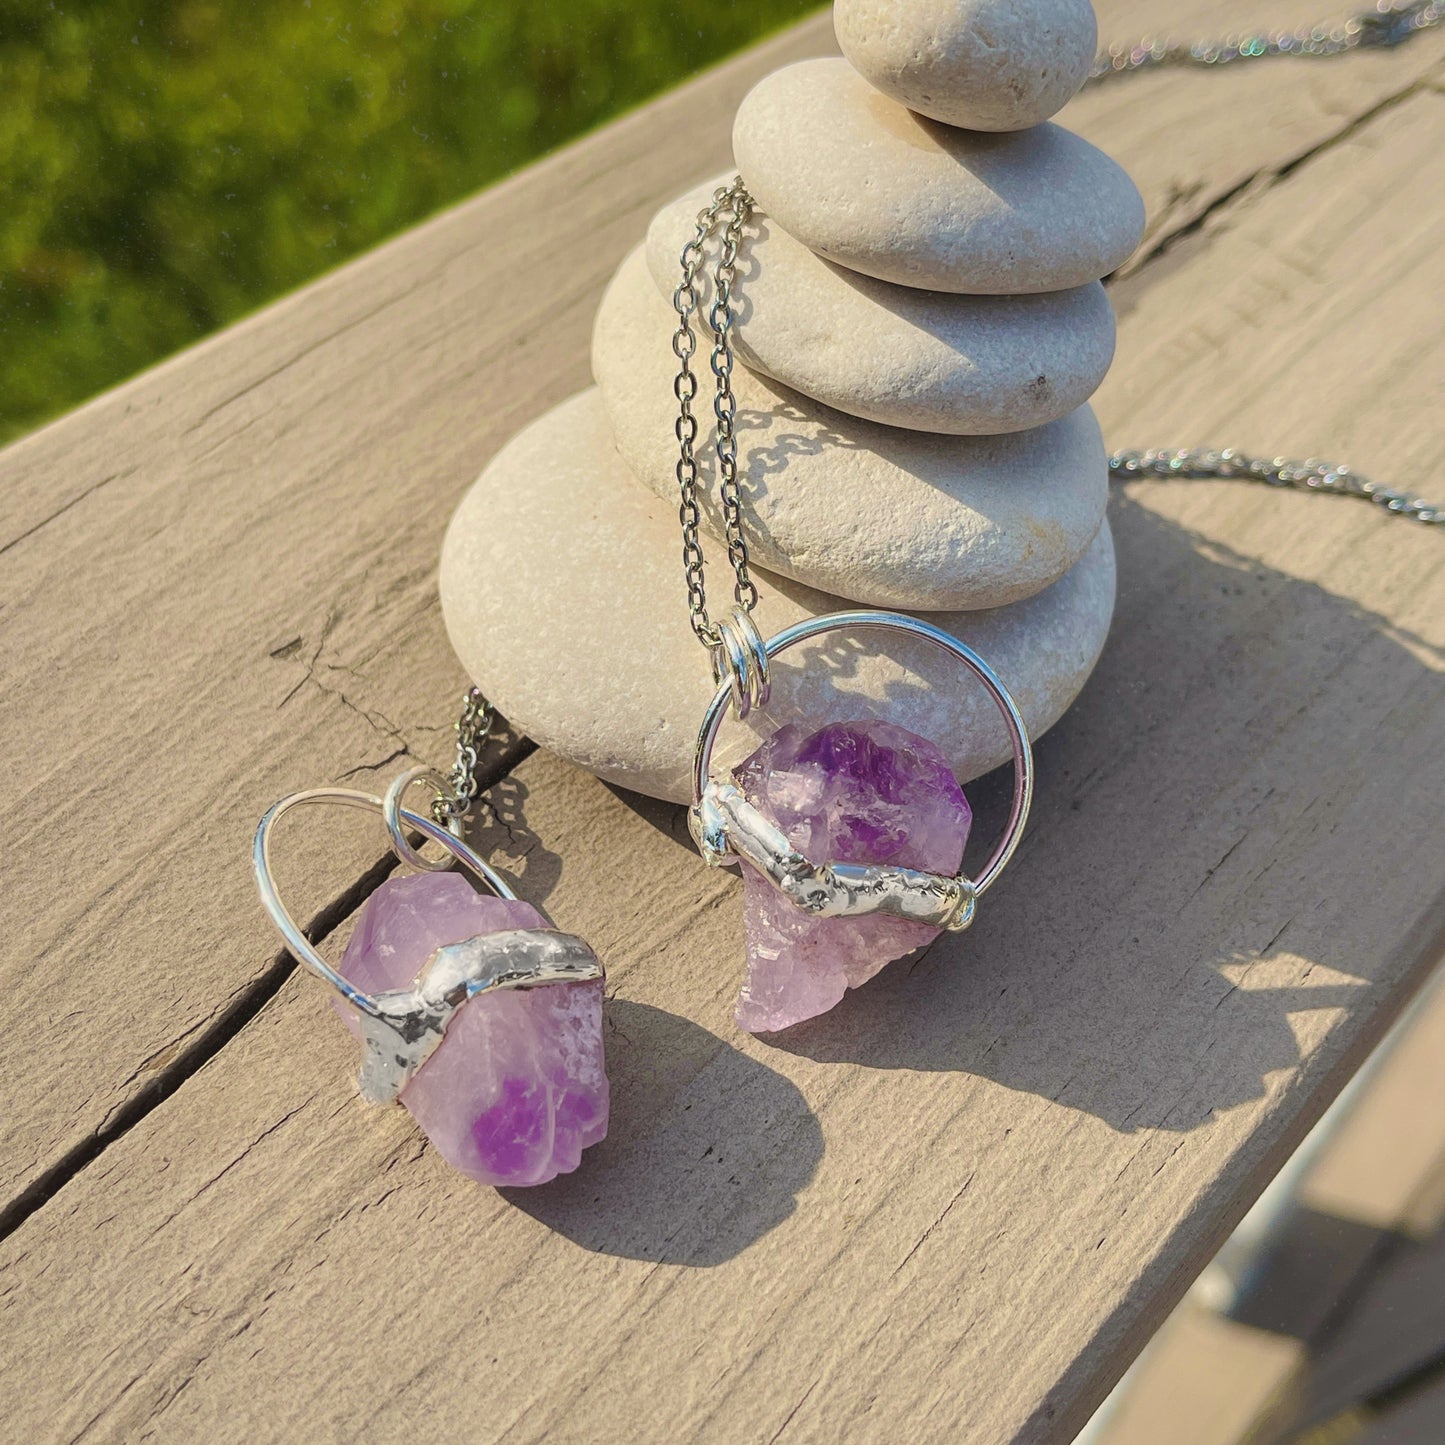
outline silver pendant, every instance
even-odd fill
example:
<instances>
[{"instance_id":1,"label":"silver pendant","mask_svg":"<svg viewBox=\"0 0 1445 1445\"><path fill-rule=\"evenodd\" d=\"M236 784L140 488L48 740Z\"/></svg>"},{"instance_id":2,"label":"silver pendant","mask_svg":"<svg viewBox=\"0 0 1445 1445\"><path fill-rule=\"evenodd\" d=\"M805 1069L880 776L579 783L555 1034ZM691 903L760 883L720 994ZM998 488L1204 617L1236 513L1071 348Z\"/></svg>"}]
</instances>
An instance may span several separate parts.
<instances>
[{"instance_id":1,"label":"silver pendant","mask_svg":"<svg viewBox=\"0 0 1445 1445\"><path fill-rule=\"evenodd\" d=\"M736 608L720 625L714 664L719 686L701 724L695 752L690 830L705 861L714 867L743 863L789 905L780 910L748 884L749 971L737 1012L741 1027L769 1032L823 1012L889 961L928 943L941 930L960 931L973 923L979 898L996 881L1018 847L1031 804L1035 770L1026 725L1008 689L979 654L939 628L907 615L878 611L841 612L799 622L764 642L744 611ZM768 699L768 663L794 645L838 630L888 631L923 639L966 667L987 691L1004 720L1013 753L1014 789L1005 833L976 877L879 860L934 861L953 844L960 858L969 817L966 801L936 744L882 720L826 723L810 735L784 728L734 775L712 772L713 746L730 708L741 717ZM823 835L844 846L856 861L817 856ZM755 804L773 791L775 820ZM811 860L799 845L811 836Z\"/></svg>"},{"instance_id":2,"label":"silver pendant","mask_svg":"<svg viewBox=\"0 0 1445 1445\"><path fill-rule=\"evenodd\" d=\"M425 859L412 848L405 834L409 828L440 847L499 898L517 900L505 880L460 839L432 819L402 808L401 793L427 772L419 768L399 777L383 798L348 788L317 788L291 794L274 804L260 820L253 843L253 865L260 898L293 956L356 1008L364 1047L358 1086L369 1103L392 1102L440 1045L451 1022L466 1002L491 989L519 989L602 980L605 973L590 945L576 936L545 928L506 929L465 939L436 949L410 988L369 994L353 985L321 957L282 902L271 870L270 851L275 824L292 809L306 804L333 804L381 813L395 852L404 863L432 872L449 865Z\"/></svg>"}]
</instances>

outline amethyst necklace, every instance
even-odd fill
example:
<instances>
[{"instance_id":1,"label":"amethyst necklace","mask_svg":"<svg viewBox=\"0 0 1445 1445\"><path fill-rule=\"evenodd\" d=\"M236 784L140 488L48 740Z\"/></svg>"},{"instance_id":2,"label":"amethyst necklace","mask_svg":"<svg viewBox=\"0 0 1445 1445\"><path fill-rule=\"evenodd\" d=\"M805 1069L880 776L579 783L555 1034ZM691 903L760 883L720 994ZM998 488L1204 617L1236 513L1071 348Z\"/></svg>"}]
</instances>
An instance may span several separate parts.
<instances>
[{"instance_id":1,"label":"amethyst necklace","mask_svg":"<svg viewBox=\"0 0 1445 1445\"><path fill-rule=\"evenodd\" d=\"M536 1185L577 1167L583 1149L605 1137L609 1099L602 1038L603 966L583 939L557 931L539 909L518 899L503 879L462 840L463 825L478 791L477 762L494 714L478 690L470 690L457 725L457 760L449 779L423 766L403 771L381 797L340 787L315 788L283 797L263 816L254 838L253 862L260 898L293 956L333 988L340 1017L363 1044L359 1091L372 1104L400 1100L449 1164L485 1184ZM271 870L272 835L278 822L295 808L312 804L344 805L380 815L394 855L408 872L387 879L371 894L337 969L326 962L284 906ZM403 807L403 796L418 784L434 793L426 815ZM445 850L439 861L419 853L409 833ZM491 892L479 894L454 864Z\"/></svg>"},{"instance_id":2,"label":"amethyst necklace","mask_svg":"<svg viewBox=\"0 0 1445 1445\"><path fill-rule=\"evenodd\" d=\"M744 862L749 965L735 1016L748 1032L776 1031L824 1012L888 963L972 922L979 898L998 877L1019 843L1032 799L1034 768L1026 726L1012 695L985 660L956 638L914 617L886 611L845 611L807 619L764 641L750 615L758 600L740 517L731 336L736 262L751 201L740 177L717 193L681 254L682 278L672 300L679 319L676 334L680 514L691 626L710 654L717 691L702 721L695 754L690 828L705 862L714 867ZM963 666L982 684L1002 716L1013 754L1014 791L1005 833L976 879L960 872L972 814L946 759L934 743L887 721L833 721L810 733L793 722L777 730L731 777L712 773L715 738L730 707L740 720L770 701L770 662L800 643L839 631L889 632L923 639ZM707 239L721 229L720 255L710 280L716 464L728 555L734 575L734 606L714 623L707 610L694 446L698 425L690 407L699 387L690 363L697 344L691 320L700 309L697 280Z\"/></svg>"},{"instance_id":3,"label":"amethyst necklace","mask_svg":"<svg viewBox=\"0 0 1445 1445\"><path fill-rule=\"evenodd\" d=\"M764 641L750 616L758 601L741 524L731 334L738 251L753 201L740 177L716 192L682 253L682 282L675 291L680 515L691 627L710 654L717 690L703 717L695 752L690 828L706 864L743 867L749 962L735 1016L752 1033L777 1030L823 1013L889 962L967 925L1018 846L1033 796L1034 769L1027 727L1007 688L982 656L930 623L891 611L845 611L807 619ZM602 1037L603 967L584 940L559 931L464 842L463 828L479 789L478 758L493 721L492 708L475 687L464 698L455 764L447 777L421 766L401 773L382 796L333 786L290 794L265 813L254 836L253 865L262 901L292 955L332 988L338 1013L363 1046L359 1091L371 1103L402 1102L451 1166L492 1185L537 1185L578 1167L582 1151L607 1133L609 1098ZM936 744L885 720L831 721L811 731L787 722L729 775L711 768L716 737L729 710L741 719L770 702L770 663L795 646L839 631L892 633L927 642L978 679L1002 716L1013 754L1013 797L1003 836L975 878L960 871L972 815L959 784ZM378 815L402 869L371 894L337 968L327 963L283 904L270 867L273 832L285 814L311 803L350 807ZM1159 66L1224 64L1273 55L1315 57L1398 43L1445 20L1445 0L1382 4L1340 26L1186 47L1147 42L1101 55L1093 80ZM1112 477L1227 478L1356 497L1426 526L1445 527L1445 509L1327 462L1251 457L1234 450L1152 449L1115 452L1108 460ZM697 287L706 243L716 230L722 235L707 319L713 338L715 449L727 554L734 576L733 606L716 621L708 615L697 489L693 318L702 310ZM425 814L402 805L416 785L433 794ZM418 852L417 841L432 843L448 855L437 861Z\"/></svg>"},{"instance_id":4,"label":"amethyst necklace","mask_svg":"<svg viewBox=\"0 0 1445 1445\"><path fill-rule=\"evenodd\" d=\"M754 202L738 176L699 213L695 232L681 252L681 280L671 299L679 321L675 333L679 509L692 631L710 653L717 691L705 714L695 750L690 830L707 865L744 865L748 968L734 1016L750 1033L778 1030L825 1012L885 965L973 922L979 897L997 878L1017 848L1032 800L1034 769L1026 725L1010 692L982 657L949 634L908 614L848 610L801 621L764 642L750 616L758 600L742 528L732 385L734 294L739 247ZM801 642L843 630L899 633L925 640L965 667L983 685L1004 720L1013 756L1013 797L1004 835L975 879L959 871L972 815L959 785L937 744L886 721L832 721L812 732L785 723L729 777L711 771L713 745L729 708L741 720L770 700L770 661ZM1383 486L1346 467L1321 462L1254 458L1233 450L1152 449L1116 452L1108 460L1112 477L1230 478L1356 497L1426 526L1445 526L1445 509ZM702 310L698 286L705 246L715 231L720 235L718 260L709 280L716 466L727 553L735 578L733 607L715 622L707 611L697 485L693 318Z\"/></svg>"}]
</instances>

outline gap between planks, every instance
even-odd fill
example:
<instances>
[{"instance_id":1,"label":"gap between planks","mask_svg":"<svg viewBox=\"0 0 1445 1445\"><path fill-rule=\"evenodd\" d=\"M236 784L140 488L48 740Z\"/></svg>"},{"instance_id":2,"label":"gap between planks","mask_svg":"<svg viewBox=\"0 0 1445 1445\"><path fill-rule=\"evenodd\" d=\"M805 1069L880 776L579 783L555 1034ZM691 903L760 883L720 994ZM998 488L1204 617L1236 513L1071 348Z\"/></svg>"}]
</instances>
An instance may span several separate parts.
<instances>
[{"instance_id":1,"label":"gap between planks","mask_svg":"<svg viewBox=\"0 0 1445 1445\"><path fill-rule=\"evenodd\" d=\"M229 1045L269 1004L300 965L284 948L263 973L247 982L213 1018L189 1037L168 1047L159 1058L147 1059L138 1072L155 1072L145 1088L130 1097L96 1131L82 1139L0 1209L0 1240L5 1239L115 1143L179 1090L197 1071ZM302 930L309 941L319 946L347 921L399 865L391 851L382 854L317 909ZM498 757L481 772L483 797L537 749L527 738L511 737Z\"/></svg>"},{"instance_id":2,"label":"gap between planks","mask_svg":"<svg viewBox=\"0 0 1445 1445\"><path fill-rule=\"evenodd\" d=\"M582 381L586 324L611 263L673 190L722 165L725 120L751 78L788 59L832 48L822 16L759 46L539 166L518 175L169 362L0 456L7 529L31 536L5 560L19 602L5 614L16 650L13 766L47 759L79 811L143 809L152 824L85 876L20 865L12 876L15 905L34 925L0 955L8 998L23 1000L40 968L69 977L87 969L106 1008L54 1014L60 1035L15 1083L11 1114L0 1134L4 1197L13 1197L130 1103L148 1066L208 1027L236 992L235 979L266 975L273 947L238 867L256 813L295 782L329 776L337 758L370 757L440 731L431 721L452 711L435 681L455 665L439 639L432 581L435 524L461 486L517 425ZM1176 228L1247 179L1306 149L1429 64L1428 42L1404 52L1356 56L1325 68L1287 65L1130 81L1117 101L1089 91L1063 119L1127 161L1150 201L1152 235ZM564 191L595 241L568 291L522 306L478 288L476 277L539 266L507 239ZM310 632L316 588L245 555L290 550L298 533L306 556L330 578L312 681L283 723L263 711L275 678L244 649L272 626ZM65 721L46 683L58 654L109 697L112 727L103 749ZM1180 32L1206 33L1254 19L1253 0L1180 0ZM131 595L134 566L112 538L145 547L155 538L202 566L161 564L142 608ZM24 589L42 568L69 568L67 548L91 550L87 589L56 588L33 609ZM221 648L201 638L177 652L173 623L186 632L196 589L214 588ZM385 550L363 531L342 546L330 517L317 533L318 497L346 513L355 497L358 520L385 521ZM51 787L43 769L13 810L20 832L49 825ZM1138 0L1109 0L1101 20L1105 34L1132 35L1155 18ZM210 768L219 750L234 762L227 788L155 787L154 771L186 780ZM55 512L64 479L86 488L88 473L111 474L98 502ZM452 418L475 394L475 379L497 371L487 412L460 430ZM99 651L88 597L118 586L122 593ZM423 486L397 492L387 470L411 464L418 442L426 451ZM210 918L187 917L192 893L172 881L184 873L211 890ZM427 384L408 388L387 359L411 351ZM201 410L226 422L181 447ZM254 505L233 503L235 475L249 471ZM145 720L185 708L161 739ZM240 686L206 687L206 678L236 667ZM1309 18L1309 0L1289 0L1284 23ZM149 980L131 978L126 959L150 958ZM278 507L292 519L279 538L267 520ZM676 141L664 158L652 138L665 128ZM143 464L115 474L115 457L130 452ZM265 598L225 611L227 593ZM535 371L541 383L517 387L505 378ZM392 502L367 497L368 485L390 489ZM1142 144L1138 115L1154 123ZM297 896L327 896L321 882Z\"/></svg>"}]
</instances>

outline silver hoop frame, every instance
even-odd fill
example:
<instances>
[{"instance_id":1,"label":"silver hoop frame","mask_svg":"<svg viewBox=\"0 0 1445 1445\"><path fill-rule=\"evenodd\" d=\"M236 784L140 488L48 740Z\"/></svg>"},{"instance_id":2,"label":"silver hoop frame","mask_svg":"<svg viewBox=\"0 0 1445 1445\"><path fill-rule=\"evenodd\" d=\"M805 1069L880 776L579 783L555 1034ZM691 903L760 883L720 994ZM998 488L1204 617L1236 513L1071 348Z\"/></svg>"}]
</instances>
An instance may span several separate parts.
<instances>
[{"instance_id":1,"label":"silver hoop frame","mask_svg":"<svg viewBox=\"0 0 1445 1445\"><path fill-rule=\"evenodd\" d=\"M427 782L440 798L444 798L448 790L447 780L435 769L422 765L407 770L395 777L381 801L383 819L393 851L402 862L419 871L444 871L451 866L450 858L429 859L413 847L407 836L402 814L402 800L407 790L416 783ZM446 826L450 837L462 842L463 818L454 814ZM493 873L487 881L494 889L497 876ZM454 852L452 858L460 858Z\"/></svg>"},{"instance_id":2,"label":"silver hoop frame","mask_svg":"<svg viewBox=\"0 0 1445 1445\"><path fill-rule=\"evenodd\" d=\"M1005 832L977 878L932 874L921 870L836 864L813 865L794 851L780 832L749 804L733 782L711 776L711 760L716 739L734 693L729 682L720 685L702 720L694 759L691 828L705 859L715 865L745 857L799 908L825 917L885 911L954 930L966 927L973 917L976 900L996 881L1020 842L1034 795L1034 762L1027 728L1016 702L994 670L973 649L932 624L904 614L861 610L828 614L794 623L762 644L767 663L802 642L839 630L898 632L928 642L962 664L984 686L1004 720L1013 754L1014 790Z\"/></svg>"},{"instance_id":3,"label":"silver hoop frame","mask_svg":"<svg viewBox=\"0 0 1445 1445\"><path fill-rule=\"evenodd\" d=\"M360 1010L375 1018L384 1012L373 997L353 985L327 963L305 935L280 898L271 867L272 834L279 819L296 808L313 804L339 805L380 813L387 822L394 850L402 861L411 865L413 850L403 835L406 853L396 847L397 835L391 828L393 819L442 847L464 868L500 898L516 901L517 896L504 879L461 840L432 819L400 807L399 796L414 778L404 773L384 799L360 790L326 787L303 790L281 799L269 809L259 822L253 844L253 867L262 902L293 956ZM435 867L427 860L422 860L427 868Z\"/></svg>"}]
</instances>

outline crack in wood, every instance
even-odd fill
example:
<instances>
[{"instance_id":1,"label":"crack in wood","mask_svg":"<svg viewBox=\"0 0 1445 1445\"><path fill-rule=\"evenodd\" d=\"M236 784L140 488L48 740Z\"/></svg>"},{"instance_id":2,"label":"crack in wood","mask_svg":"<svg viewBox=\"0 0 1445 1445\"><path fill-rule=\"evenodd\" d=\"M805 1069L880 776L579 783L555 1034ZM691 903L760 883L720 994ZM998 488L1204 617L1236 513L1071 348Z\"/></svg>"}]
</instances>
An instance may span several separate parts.
<instances>
[{"instance_id":1,"label":"crack in wood","mask_svg":"<svg viewBox=\"0 0 1445 1445\"><path fill-rule=\"evenodd\" d=\"M136 469L132 467L108 475L84 488L44 518L0 545L0 557L21 543L37 534L85 500L115 481L132 475Z\"/></svg>"},{"instance_id":2,"label":"crack in wood","mask_svg":"<svg viewBox=\"0 0 1445 1445\"><path fill-rule=\"evenodd\" d=\"M1286 160L1254 171L1223 192L1199 211L1173 228L1162 227L1150 244L1142 248L1104 282L1107 287L1116 282L1143 277L1177 245L1202 232L1241 206L1252 203L1317 159L1347 143L1378 118L1423 93L1438 94L1445 79L1445 66L1390 94L1349 118L1338 130ZM1170 204L1176 204L1183 196L1173 196Z\"/></svg>"},{"instance_id":3,"label":"crack in wood","mask_svg":"<svg viewBox=\"0 0 1445 1445\"><path fill-rule=\"evenodd\" d=\"M208 1026L192 1031L190 1045L178 1040L150 1057L132 1077L150 1070L155 1075L105 1119L104 1123L62 1155L0 1209L0 1241L6 1238L53 1198L80 1173L95 1163L109 1148L179 1090L202 1067L224 1049L253 1021L280 991L298 966L289 953L282 952L256 977L234 995ZM398 865L391 853L382 856L315 914L305 933L312 942L320 945L358 909ZM536 749L528 739L517 739L482 776L483 789L495 787Z\"/></svg>"},{"instance_id":4,"label":"crack in wood","mask_svg":"<svg viewBox=\"0 0 1445 1445\"><path fill-rule=\"evenodd\" d=\"M103 1126L85 1139L14 1200L9 1209L0 1214L0 1236L14 1229L20 1222L51 1199L75 1177L98 1160L105 1151L179 1089L194 1073L236 1039L277 993L293 971L295 964L283 954L278 956L260 977L250 982L239 994L232 995L206 1028L169 1057L165 1048L152 1053L150 1059L162 1061L155 1081L146 1083L138 1094L105 1120ZM1178 217L1179 225L1166 224L1160 236L1151 239L1149 251L1137 268L1145 274L1140 286L1150 287L1166 278L1167 268L1156 271L1156 264L1179 240L1212 224L1233 208L1249 203L1262 192L1276 187L1321 154L1345 143L1383 111L1407 100L1414 92L1435 87L1419 82L1365 109L1322 142L1303 149L1286 162L1257 169L1246 181L1206 208L1202 215L1187 221ZM371 882L369 872L337 896L323 913L332 919L318 937L324 938L363 902L383 876L392 871L389 858L376 865L384 870ZM1066 1414L1078 1408L1077 1401L1069 1403L1066 1380L1061 1379L1033 1419L1054 1419L1062 1409ZM718 907L722 893L697 900L690 909L685 909L678 926L685 927L688 919L695 919ZM1168 1263L1152 1268L1135 1288L1157 1290L1160 1277L1169 1273ZM1153 1173L1159 1174L1179 1152L1183 1140L1177 1141ZM522 758L516 755L494 775L497 781L508 775ZM172 1402L189 1383L192 1375L187 1374L181 1384L167 1394L166 1403ZM398 742L403 741L398 734L391 738L384 727L368 716L367 720L379 734ZM132 1389L134 1381L110 1399L111 1408ZM117 1165L103 1162L97 1181ZM1084 1399L1099 1385L1097 1380L1078 1397ZM283 631L281 648L289 648L292 639ZM1125 1119L1131 1122L1139 1110L1135 1107ZM1171 1287L1166 1279L1162 1293L1167 1294ZM500 817L495 821L511 834ZM338 693L346 706L355 705ZM800 1408L806 1399L806 1394L797 1402ZM727 991L729 985L720 983L720 990ZM316 926L320 929L322 915L318 915ZM1224 997L1234 996L1233 986ZM228 405L235 395L220 405ZM312 676L322 688L326 685ZM1088 780L1081 790L1088 791ZM212 417L218 408L206 414ZM1057 1089L1055 1097L1065 1091Z\"/></svg>"}]
</instances>

